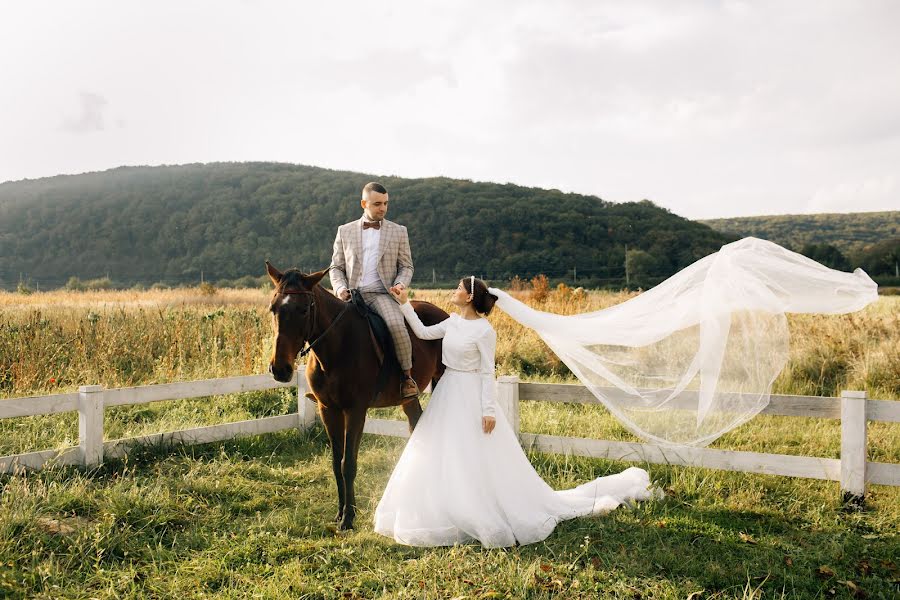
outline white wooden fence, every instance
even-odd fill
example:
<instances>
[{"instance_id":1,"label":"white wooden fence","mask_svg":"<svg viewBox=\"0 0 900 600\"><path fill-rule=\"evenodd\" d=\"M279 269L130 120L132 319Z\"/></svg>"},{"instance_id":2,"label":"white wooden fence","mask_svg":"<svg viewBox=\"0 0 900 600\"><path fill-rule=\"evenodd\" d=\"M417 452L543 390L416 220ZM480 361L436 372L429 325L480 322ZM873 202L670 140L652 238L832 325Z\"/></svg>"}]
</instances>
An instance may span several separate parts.
<instances>
[{"instance_id":1,"label":"white wooden fence","mask_svg":"<svg viewBox=\"0 0 900 600\"><path fill-rule=\"evenodd\" d=\"M79 412L79 446L61 450L50 450L0 457L0 472L13 472L23 469L39 469L49 463L95 466L105 458L123 456L135 445L178 443L199 444L296 428L305 429L315 422L315 404L305 399L306 384L301 367L294 382L281 384L266 375L245 376L106 390L99 386L82 386L77 393L0 400L0 418L42 415L73 411ZM841 459L836 459L602 440L527 433L519 431L519 402L523 400L577 403L598 403L590 391L582 385L523 383L516 377L503 376L497 380L498 401L524 446L539 451L647 463L702 467L715 469L839 481L842 492L851 497L863 498L868 483L900 486L900 464L867 461L867 425L869 421L900 422L900 402L867 399L865 392L845 391L840 398L809 396L774 396L762 414L837 419L841 419ZM298 413L109 441L103 441L104 408L108 407L228 394L296 386L298 398ZM409 437L406 421L368 418L364 432L372 434Z\"/></svg>"}]
</instances>

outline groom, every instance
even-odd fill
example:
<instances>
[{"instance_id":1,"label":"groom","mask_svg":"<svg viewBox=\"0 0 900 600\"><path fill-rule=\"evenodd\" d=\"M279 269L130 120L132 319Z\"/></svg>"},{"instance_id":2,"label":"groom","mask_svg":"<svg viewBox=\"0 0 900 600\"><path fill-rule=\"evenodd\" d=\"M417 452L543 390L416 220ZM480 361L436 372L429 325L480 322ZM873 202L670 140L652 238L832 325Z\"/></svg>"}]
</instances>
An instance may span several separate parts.
<instances>
[{"instance_id":1,"label":"groom","mask_svg":"<svg viewBox=\"0 0 900 600\"><path fill-rule=\"evenodd\" d=\"M367 183L363 189L360 203L364 213L360 219L340 226L337 231L329 274L334 292L341 300L350 301L350 288L359 289L366 303L384 319L391 334L398 361L405 375L401 388L401 395L404 399L416 397L420 391L411 376L412 358L412 347L408 331L398 304L388 290L398 291L409 286L413 272L413 265L406 227L384 219L388 209L388 192L380 183Z\"/></svg>"}]
</instances>

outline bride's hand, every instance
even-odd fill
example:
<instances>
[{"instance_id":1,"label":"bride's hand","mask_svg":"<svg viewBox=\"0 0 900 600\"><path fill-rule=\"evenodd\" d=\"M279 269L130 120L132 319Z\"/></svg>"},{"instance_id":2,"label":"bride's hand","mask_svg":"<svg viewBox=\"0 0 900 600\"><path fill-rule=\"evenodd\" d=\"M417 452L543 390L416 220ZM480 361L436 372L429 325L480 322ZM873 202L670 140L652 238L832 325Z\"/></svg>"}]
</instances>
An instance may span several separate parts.
<instances>
[{"instance_id":1,"label":"bride's hand","mask_svg":"<svg viewBox=\"0 0 900 600\"><path fill-rule=\"evenodd\" d=\"M496 423L495 417L490 416L486 416L482 418L482 426L484 434L490 434L494 430Z\"/></svg>"}]
</instances>

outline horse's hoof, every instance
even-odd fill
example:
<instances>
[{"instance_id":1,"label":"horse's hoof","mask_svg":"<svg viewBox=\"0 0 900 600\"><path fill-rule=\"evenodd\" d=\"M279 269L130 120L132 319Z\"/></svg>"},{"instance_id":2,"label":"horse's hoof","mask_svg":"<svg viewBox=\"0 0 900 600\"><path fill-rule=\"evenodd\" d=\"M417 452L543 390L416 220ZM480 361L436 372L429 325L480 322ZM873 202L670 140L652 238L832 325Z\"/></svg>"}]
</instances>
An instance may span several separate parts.
<instances>
[{"instance_id":1,"label":"horse's hoof","mask_svg":"<svg viewBox=\"0 0 900 600\"><path fill-rule=\"evenodd\" d=\"M334 522L338 523L342 522L343 518L343 513L339 511L334 519Z\"/></svg>"},{"instance_id":2,"label":"horse's hoof","mask_svg":"<svg viewBox=\"0 0 900 600\"><path fill-rule=\"evenodd\" d=\"M340 530L343 531L348 531L354 529L354 525L352 520L348 519L345 519L340 522Z\"/></svg>"}]
</instances>

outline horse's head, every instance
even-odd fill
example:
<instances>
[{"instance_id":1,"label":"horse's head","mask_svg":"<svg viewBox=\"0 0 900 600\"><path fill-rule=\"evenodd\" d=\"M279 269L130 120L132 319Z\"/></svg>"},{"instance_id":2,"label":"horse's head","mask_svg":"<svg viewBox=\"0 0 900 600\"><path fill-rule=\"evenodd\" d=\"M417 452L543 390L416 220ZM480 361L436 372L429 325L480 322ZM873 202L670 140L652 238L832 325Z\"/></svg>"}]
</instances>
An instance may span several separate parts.
<instances>
[{"instance_id":1,"label":"horse's head","mask_svg":"<svg viewBox=\"0 0 900 600\"><path fill-rule=\"evenodd\" d=\"M293 377L294 361L306 342L310 341L316 326L317 313L315 287L326 274L327 270L304 275L300 270L293 268L282 273L266 260L266 268L275 288L270 307L273 318L273 324L275 339L273 355L270 361L269 369L276 381L287 382Z\"/></svg>"}]
</instances>

